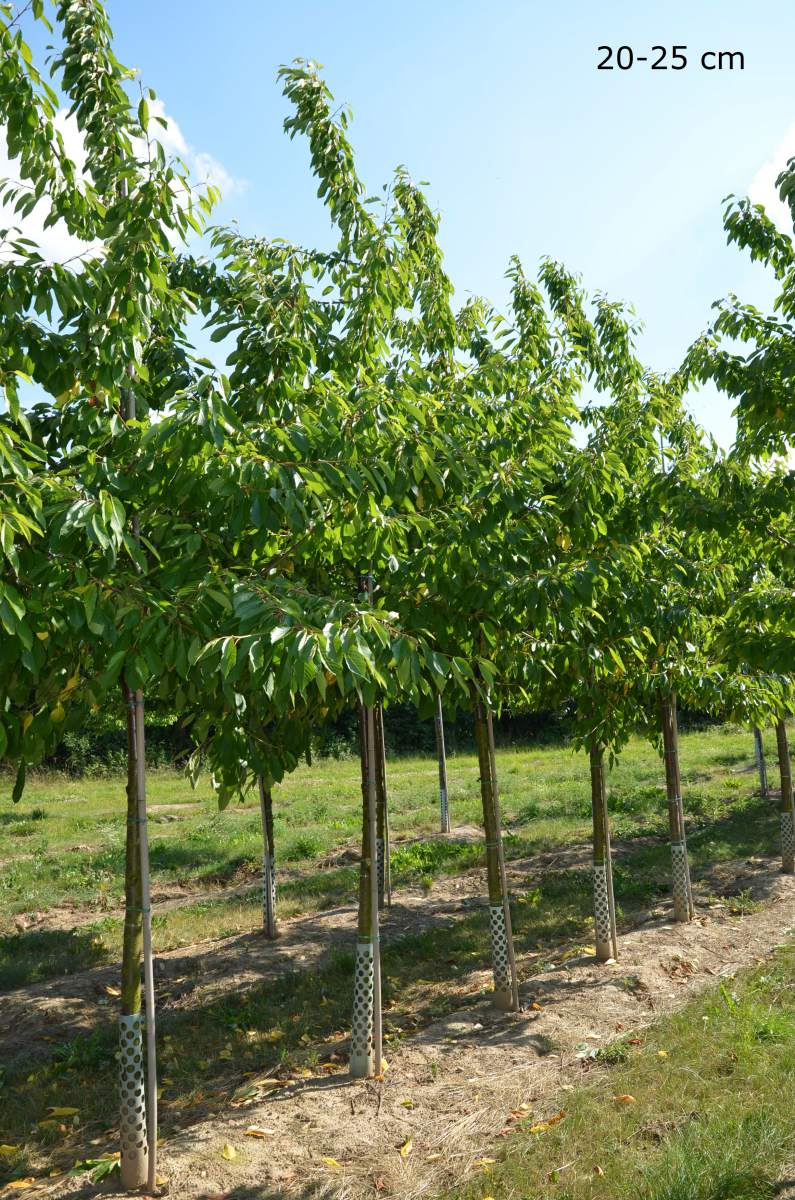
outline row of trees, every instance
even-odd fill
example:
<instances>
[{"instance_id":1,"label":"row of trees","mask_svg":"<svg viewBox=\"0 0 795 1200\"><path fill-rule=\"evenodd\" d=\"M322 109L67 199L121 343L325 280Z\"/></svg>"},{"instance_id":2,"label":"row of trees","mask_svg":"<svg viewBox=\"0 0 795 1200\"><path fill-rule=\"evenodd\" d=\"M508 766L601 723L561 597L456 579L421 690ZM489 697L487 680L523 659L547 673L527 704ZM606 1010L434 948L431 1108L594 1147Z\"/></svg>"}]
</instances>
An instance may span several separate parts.
<instances>
[{"instance_id":1,"label":"row of trees","mask_svg":"<svg viewBox=\"0 0 795 1200\"><path fill-rule=\"evenodd\" d=\"M125 1187L155 1182L157 1113L145 783L145 710L178 714L192 740L191 774L209 771L221 805L256 788L263 813L266 930L276 934L272 787L306 755L313 731L351 704L360 713L363 820L351 1069L358 1076L381 1071L378 904L389 896L388 823L383 746L384 707L399 700L436 719L442 748L441 706L471 710L480 766L496 1003L518 1009L491 714L502 705L544 707L574 700L577 743L589 754L593 801L596 949L601 960L617 952L605 774L632 730L642 729L664 747L676 919L692 917L676 727L676 698L751 723L776 721L782 762L789 762L783 721L792 704L792 476L782 459L795 424L787 383L792 345L793 244L744 201L726 213L728 234L769 265L783 288L773 318L728 301L678 373L663 379L642 366L631 314L547 259L535 281L513 259L505 314L476 298L457 310L438 244L438 222L421 191L401 167L376 198L366 196L346 133L348 122L312 63L297 62L280 73L291 110L286 132L304 137L337 243L324 251L215 226L206 257L196 252L217 195L193 187L186 168L163 153L152 94L117 60L101 0L59 0L53 14L58 46L46 81L22 33L25 22L49 22L43 1L0 7L0 110L18 177L0 185L6 212L43 212L85 247L69 263L52 262L13 226L3 231L0 370L8 408L0 420L0 755L16 769L15 800L23 793L26 771L102 705L125 711L128 731L127 844L121 1033L121 1170ZM723 457L689 418L682 400L691 382L711 378L739 401L738 452ZM229 351L222 374L190 344L197 314ZM57 117L63 107L80 132L85 161L70 160ZM792 795L781 790L785 848L792 845ZM449 830L446 776L440 759L441 825ZM141 960L148 1046L144 1071ZM751 355L726 346L752 342Z\"/></svg>"}]
</instances>

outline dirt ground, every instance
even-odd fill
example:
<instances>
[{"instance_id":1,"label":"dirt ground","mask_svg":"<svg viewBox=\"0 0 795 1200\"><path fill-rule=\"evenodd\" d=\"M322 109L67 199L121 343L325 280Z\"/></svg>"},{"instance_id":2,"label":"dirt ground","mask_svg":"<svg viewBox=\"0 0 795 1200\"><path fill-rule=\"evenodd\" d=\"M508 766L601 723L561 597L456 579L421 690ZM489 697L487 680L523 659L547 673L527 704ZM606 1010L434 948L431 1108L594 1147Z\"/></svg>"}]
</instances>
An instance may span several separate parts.
<instances>
[{"instance_id":1,"label":"dirt ground","mask_svg":"<svg viewBox=\"0 0 795 1200\"><path fill-rule=\"evenodd\" d=\"M331 954L341 948L349 949L355 944L356 910L352 904L280 922L280 937L274 944L265 940L259 931L206 941L158 954L155 963L158 1012L201 1006L222 994L244 990L292 970L314 970ZM50 1056L53 1041L67 1040L89 1032L115 1017L117 1001L105 990L118 984L120 966L114 963L0 995L0 1060L12 1067L16 1060ZM419 886L396 891L392 908L383 916L383 939L399 934L418 933L486 901L486 869L477 869L435 882L430 894ZM509 863L509 885L515 889L531 887L548 870L587 865L590 849L583 844ZM482 837L482 831L454 830L453 837ZM55 917L56 927L61 918L60 909ZM171 898L162 907L173 906ZM155 914L163 908L152 906Z\"/></svg>"},{"instance_id":2,"label":"dirt ground","mask_svg":"<svg viewBox=\"0 0 795 1200\"><path fill-rule=\"evenodd\" d=\"M667 905L620 938L620 962L599 967L590 956L561 961L522 984L522 1014L500 1014L487 1002L465 1007L405 1039L392 1055L382 1081L350 1081L343 1066L278 1087L264 1081L249 1098L161 1143L161 1173L168 1179L170 1197L241 1200L299 1196L351 1200L378 1195L414 1200L462 1182L493 1150L513 1111L524 1105L541 1119L565 1107L565 1094L582 1076L577 1050L584 1043L596 1048L628 1030L638 1030L686 1002L694 993L760 959L789 935L795 922L795 878L780 875L774 859L756 858L723 866L696 884L698 919L686 927L667 923ZM218 990L249 985L291 967L314 969L333 944L352 944L354 911L347 908L289 922L275 947L255 936L229 939L167 954L159 960L161 1005L195 1003ZM97 992L116 972L108 968L28 991L11 998L15 1014L8 1020L8 996L3 999L3 1036L9 1046L10 1026L24 1020L26 1045L33 1048L49 1012L51 1030L92 1025L100 1002ZM384 924L384 933L420 929L426 921L451 920L482 896L483 871L435 885L431 895L402 891ZM588 861L586 848L575 848L511 865L511 883L526 886L545 870ZM727 888L754 896L763 906L745 916L730 916L724 906L705 907L705 898ZM49 1185L57 1196L87 1195L96 1190L79 1177ZM489 975L481 970L460 978L462 997L485 988ZM196 991L179 996L179 975L190 975L200 962L203 969Z\"/></svg>"}]
</instances>

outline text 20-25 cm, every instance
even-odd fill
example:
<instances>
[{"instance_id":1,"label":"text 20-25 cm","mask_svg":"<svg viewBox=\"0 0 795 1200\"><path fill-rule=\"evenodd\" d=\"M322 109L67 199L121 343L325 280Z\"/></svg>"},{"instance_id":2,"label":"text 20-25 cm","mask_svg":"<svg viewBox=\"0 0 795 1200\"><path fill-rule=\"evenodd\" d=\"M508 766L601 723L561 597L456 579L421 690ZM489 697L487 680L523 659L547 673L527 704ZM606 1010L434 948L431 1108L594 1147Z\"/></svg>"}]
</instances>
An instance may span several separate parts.
<instances>
[{"instance_id":1,"label":"text 20-25 cm","mask_svg":"<svg viewBox=\"0 0 795 1200\"><path fill-rule=\"evenodd\" d=\"M597 48L602 57L598 63L599 70L629 70L637 64L646 64L651 70L665 70L682 71L688 66L687 45L674 45L670 47L659 45L652 46L649 54L637 54L631 46L623 45L616 48L606 45L602 45ZM705 50L695 58L696 64L706 71L745 70L745 57L743 52L738 50Z\"/></svg>"}]
</instances>

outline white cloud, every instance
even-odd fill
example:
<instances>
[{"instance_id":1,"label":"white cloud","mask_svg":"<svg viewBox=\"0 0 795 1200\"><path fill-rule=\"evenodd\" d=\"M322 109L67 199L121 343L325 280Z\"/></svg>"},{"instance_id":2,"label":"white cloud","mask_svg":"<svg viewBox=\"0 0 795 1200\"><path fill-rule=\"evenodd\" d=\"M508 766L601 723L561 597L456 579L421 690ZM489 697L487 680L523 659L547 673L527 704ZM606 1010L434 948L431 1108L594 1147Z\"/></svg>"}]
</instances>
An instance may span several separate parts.
<instances>
[{"instance_id":1,"label":"white cloud","mask_svg":"<svg viewBox=\"0 0 795 1200\"><path fill-rule=\"evenodd\" d=\"M150 102L150 116L163 118L167 123L165 129L156 122L150 122L150 132L162 145L167 156L180 158L185 162L195 185L211 184L220 190L224 199L245 188L245 182L234 178L210 153L193 149L185 138L177 121L166 113L163 103L159 99ZM16 228L22 236L34 241L46 261L61 262L98 251L102 247L100 242L86 243L71 234L62 221L46 229L44 223L50 209L46 200L42 200L29 215L23 217L14 212L13 204L0 204L0 228ZM66 109L60 109L53 121L63 139L67 154L75 164L79 174L84 169L86 156L82 138L75 119L69 116ZM16 163L9 159L4 131L0 128L0 179L18 179ZM145 152L142 145L135 150L143 157Z\"/></svg>"},{"instance_id":2,"label":"white cloud","mask_svg":"<svg viewBox=\"0 0 795 1200\"><path fill-rule=\"evenodd\" d=\"M776 185L776 180L791 158L795 158L795 122L790 127L771 157L757 172L749 188L749 197L755 203L763 205L768 215L782 232L793 235L793 218L789 207L780 199Z\"/></svg>"}]
</instances>

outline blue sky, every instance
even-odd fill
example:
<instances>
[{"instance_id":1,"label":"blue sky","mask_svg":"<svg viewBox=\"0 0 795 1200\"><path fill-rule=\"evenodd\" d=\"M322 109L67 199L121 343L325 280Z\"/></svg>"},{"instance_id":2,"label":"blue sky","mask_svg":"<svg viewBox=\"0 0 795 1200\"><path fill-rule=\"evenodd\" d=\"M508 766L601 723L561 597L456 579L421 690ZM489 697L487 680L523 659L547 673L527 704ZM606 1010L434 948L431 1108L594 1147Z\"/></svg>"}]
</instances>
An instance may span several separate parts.
<instances>
[{"instance_id":1,"label":"blue sky","mask_svg":"<svg viewBox=\"0 0 795 1200\"><path fill-rule=\"evenodd\" d=\"M407 0L399 5L269 0L235 0L224 5L197 0L107 0L121 60L140 68L144 81L156 90L193 151L211 154L234 181L218 218L238 218L243 231L327 243L330 229L309 172L306 146L282 134L286 106L275 77L279 64L298 56L319 59L333 93L355 111L351 134L368 189L375 192L399 162L430 184L429 196L442 215L442 244L459 299L474 291L501 303L505 296L504 271L510 253L518 253L529 270L547 253L583 275L585 285L631 302L647 327L640 347L647 362L658 370L674 367L708 319L711 301L731 290L764 305L772 294L764 274L724 241L721 201L729 192L768 191L774 157L795 152L795 79L791 59L795 36L795 4L781 0L755 5L728 0L646 2L486 3ZM596 70L598 45L630 45L640 54L674 43L686 45L689 64L684 71ZM731 406L714 393L704 393L692 403L698 417L725 445L732 440ZM702 50L743 50L744 72L705 72L698 63Z\"/></svg>"}]
</instances>

